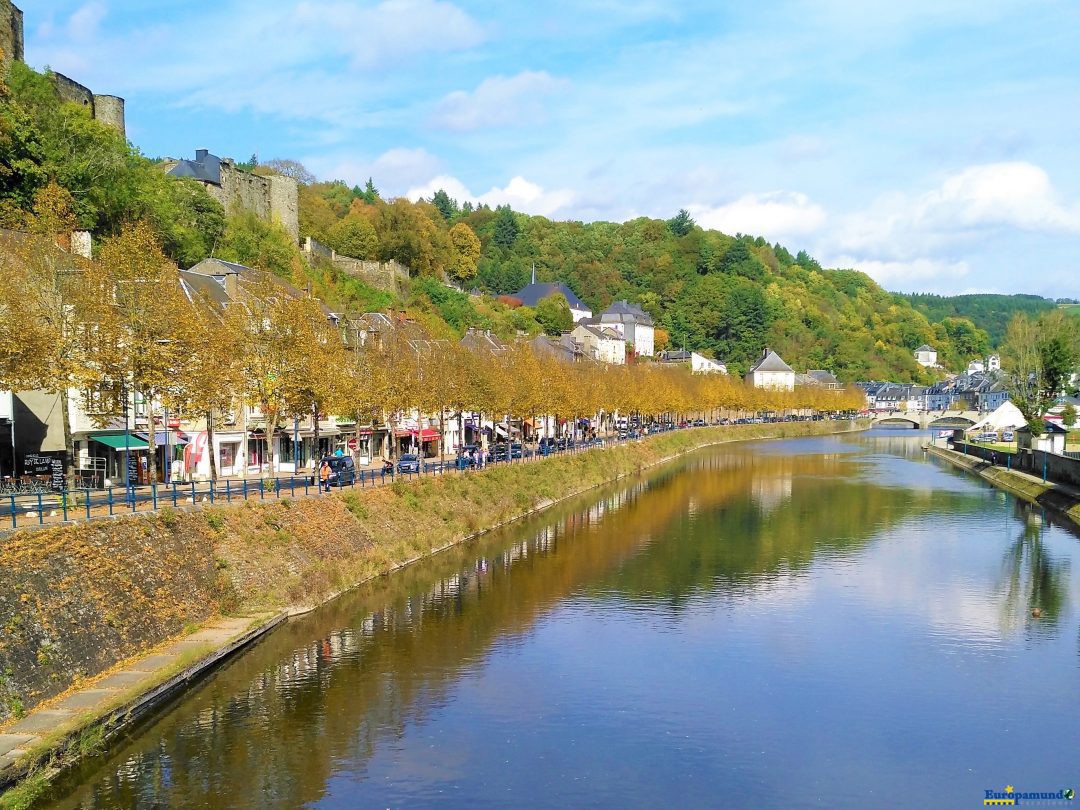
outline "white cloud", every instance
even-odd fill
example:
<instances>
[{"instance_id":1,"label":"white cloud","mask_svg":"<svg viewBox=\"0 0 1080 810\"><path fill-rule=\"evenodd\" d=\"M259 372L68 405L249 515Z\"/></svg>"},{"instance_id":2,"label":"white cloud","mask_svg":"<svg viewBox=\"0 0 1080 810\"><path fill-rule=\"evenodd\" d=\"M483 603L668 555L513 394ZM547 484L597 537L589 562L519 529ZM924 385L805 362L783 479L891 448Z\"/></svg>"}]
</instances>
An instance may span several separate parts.
<instances>
[{"instance_id":1,"label":"white cloud","mask_svg":"<svg viewBox=\"0 0 1080 810\"><path fill-rule=\"evenodd\" d=\"M843 256L828 262L828 266L855 269L865 273L887 289L905 291L937 289L953 289L959 280L968 275L971 266L965 261L953 261L928 258L920 258L909 261L885 261L877 259L862 259L849 256Z\"/></svg>"},{"instance_id":2,"label":"white cloud","mask_svg":"<svg viewBox=\"0 0 1080 810\"><path fill-rule=\"evenodd\" d=\"M834 250L863 255L870 251L895 258L909 258L961 244L989 231L998 231L1004 227L1043 232L1074 233L1080 230L1080 206L1062 203L1047 174L1041 167L1027 162L1003 162L968 167L945 178L938 187L915 197L894 193L881 196L866 209L844 217L835 235Z\"/></svg>"},{"instance_id":3,"label":"white cloud","mask_svg":"<svg viewBox=\"0 0 1080 810\"><path fill-rule=\"evenodd\" d=\"M71 16L66 26L66 34L73 40L86 42L98 36L100 25L108 10L103 3L93 0L79 7Z\"/></svg>"},{"instance_id":4,"label":"white cloud","mask_svg":"<svg viewBox=\"0 0 1080 810\"><path fill-rule=\"evenodd\" d=\"M495 76L484 79L473 92L456 91L445 96L438 105L432 121L437 125L455 131L470 131L484 127L519 126L538 123L546 118L543 98L567 89L571 83L554 77L544 71L524 71L513 76Z\"/></svg>"},{"instance_id":5,"label":"white cloud","mask_svg":"<svg viewBox=\"0 0 1080 810\"><path fill-rule=\"evenodd\" d=\"M386 0L373 6L366 6L351 2L324 2L309 0L296 6L295 21L301 31L317 36L323 48L336 49L348 54L355 66L374 67L389 61L399 61L413 54L441 53L477 45L485 38L481 26L464 11L451 3L438 0ZM310 45L317 45L313 38Z\"/></svg>"},{"instance_id":6,"label":"white cloud","mask_svg":"<svg viewBox=\"0 0 1080 810\"><path fill-rule=\"evenodd\" d=\"M561 213L565 215L577 196L569 189L546 190L540 186L520 176L513 177L504 188L494 187L486 193L478 195L473 193L456 177L440 174L427 182L409 189L404 196L413 200L430 197L441 188L460 202L467 201L486 204L492 207L508 204L516 210L526 213L550 217Z\"/></svg>"},{"instance_id":7,"label":"white cloud","mask_svg":"<svg viewBox=\"0 0 1080 810\"><path fill-rule=\"evenodd\" d=\"M1062 205L1046 172L1040 167L1027 162L1017 161L973 166L949 177L939 187L920 198L915 207L914 220L932 227L950 226L971 227L1009 225L1027 230L1080 232L1080 207Z\"/></svg>"},{"instance_id":8,"label":"white cloud","mask_svg":"<svg viewBox=\"0 0 1080 810\"><path fill-rule=\"evenodd\" d=\"M698 204L686 206L701 227L717 229L729 234L744 233L763 236L771 241L809 235L819 231L827 220L826 212L821 206L811 201L807 195L797 192L776 191L760 194L746 194L732 202L716 207L711 207Z\"/></svg>"},{"instance_id":9,"label":"white cloud","mask_svg":"<svg viewBox=\"0 0 1080 810\"><path fill-rule=\"evenodd\" d=\"M330 158L319 156L308 157L304 162L318 177L325 179L340 179L352 185L363 185L370 176L384 195L393 196L401 189L416 185L440 171L441 161L423 148L396 148L387 151L371 160L359 160L349 157Z\"/></svg>"}]
</instances>

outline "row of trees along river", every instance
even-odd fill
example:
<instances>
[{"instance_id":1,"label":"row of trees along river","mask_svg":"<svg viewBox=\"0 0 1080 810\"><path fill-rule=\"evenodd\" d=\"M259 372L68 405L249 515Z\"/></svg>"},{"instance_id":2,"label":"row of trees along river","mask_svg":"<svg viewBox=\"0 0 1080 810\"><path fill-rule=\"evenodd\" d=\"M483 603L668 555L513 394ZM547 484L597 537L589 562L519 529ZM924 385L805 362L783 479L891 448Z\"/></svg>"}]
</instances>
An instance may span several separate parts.
<instances>
[{"instance_id":1,"label":"row of trees along river","mask_svg":"<svg viewBox=\"0 0 1080 810\"><path fill-rule=\"evenodd\" d=\"M239 305L220 307L182 287L177 267L165 257L153 227L136 221L102 243L95 259L85 260L53 246L70 230L61 206L45 207L35 222L36 234L7 234L0 278L0 389L41 389L60 394L65 421L65 441L70 455L73 443L67 417L70 392L81 392L87 411L103 422L122 414L131 391L175 414L209 417L244 403L262 409L268 431L295 417L332 413L355 418L358 426L380 421L394 427L394 414L415 410L444 418L463 411L527 418L543 415L580 417L618 412L650 416L726 410L753 412L807 408L835 411L861 407L861 393L808 388L785 392L757 390L725 376L693 376L686 370L647 365L621 366L563 362L539 354L521 342L498 354L473 354L451 341L409 340L402 330L392 330L375 345L362 346L359 331L331 320L319 300L263 272L244 275ZM150 465L157 463L151 446Z\"/></svg>"}]
</instances>

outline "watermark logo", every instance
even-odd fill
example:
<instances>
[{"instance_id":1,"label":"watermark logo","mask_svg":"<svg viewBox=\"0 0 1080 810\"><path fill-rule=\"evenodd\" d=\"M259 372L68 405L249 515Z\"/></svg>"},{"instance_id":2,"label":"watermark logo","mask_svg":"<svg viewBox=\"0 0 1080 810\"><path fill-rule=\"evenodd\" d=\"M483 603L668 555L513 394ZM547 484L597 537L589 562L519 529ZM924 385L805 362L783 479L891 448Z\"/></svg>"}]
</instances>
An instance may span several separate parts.
<instances>
[{"instance_id":1,"label":"watermark logo","mask_svg":"<svg viewBox=\"0 0 1080 810\"><path fill-rule=\"evenodd\" d=\"M1020 791L1012 785L1007 785L1003 791L990 789L984 790L983 806L1021 806L1026 805L1043 806L1071 801L1075 799L1075 791L1071 787L1054 791Z\"/></svg>"}]
</instances>

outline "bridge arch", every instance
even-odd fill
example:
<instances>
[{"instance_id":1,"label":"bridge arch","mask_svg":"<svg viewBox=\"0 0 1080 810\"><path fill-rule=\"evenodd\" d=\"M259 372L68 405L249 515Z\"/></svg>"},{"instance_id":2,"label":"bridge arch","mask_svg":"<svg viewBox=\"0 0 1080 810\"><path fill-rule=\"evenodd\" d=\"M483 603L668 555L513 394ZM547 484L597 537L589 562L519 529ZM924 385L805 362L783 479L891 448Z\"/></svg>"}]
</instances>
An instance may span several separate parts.
<instances>
[{"instance_id":1,"label":"bridge arch","mask_svg":"<svg viewBox=\"0 0 1080 810\"><path fill-rule=\"evenodd\" d=\"M919 429L921 427L919 419L900 416L889 416L874 420L873 425L877 427L889 427Z\"/></svg>"},{"instance_id":2,"label":"bridge arch","mask_svg":"<svg viewBox=\"0 0 1080 810\"><path fill-rule=\"evenodd\" d=\"M939 418L930 422L927 426L932 429L944 429L948 428L961 429L969 428L975 424L974 420L961 416L949 416Z\"/></svg>"}]
</instances>

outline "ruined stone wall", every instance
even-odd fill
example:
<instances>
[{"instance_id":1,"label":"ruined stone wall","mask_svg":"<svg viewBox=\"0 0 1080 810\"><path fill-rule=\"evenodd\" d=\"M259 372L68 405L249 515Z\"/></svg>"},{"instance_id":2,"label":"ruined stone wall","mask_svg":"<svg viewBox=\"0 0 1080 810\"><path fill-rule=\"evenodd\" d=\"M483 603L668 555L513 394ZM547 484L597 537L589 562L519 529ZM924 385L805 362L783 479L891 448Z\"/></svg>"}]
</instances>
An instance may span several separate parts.
<instances>
[{"instance_id":1,"label":"ruined stone wall","mask_svg":"<svg viewBox=\"0 0 1080 810\"><path fill-rule=\"evenodd\" d=\"M117 96L95 94L93 98L95 119L119 132L121 136L126 138L125 107L125 100Z\"/></svg>"},{"instance_id":2,"label":"ruined stone wall","mask_svg":"<svg viewBox=\"0 0 1080 810\"><path fill-rule=\"evenodd\" d=\"M232 160L221 160L221 186L206 185L207 191L229 212L250 211L263 220L278 220L294 239L298 239L299 232L298 219L298 187L296 181L286 177L257 175L237 169Z\"/></svg>"},{"instance_id":3,"label":"ruined stone wall","mask_svg":"<svg viewBox=\"0 0 1080 810\"><path fill-rule=\"evenodd\" d=\"M0 0L0 55L0 65L5 65L13 61L24 61L23 12L8 0Z\"/></svg>"},{"instance_id":4,"label":"ruined stone wall","mask_svg":"<svg viewBox=\"0 0 1080 810\"><path fill-rule=\"evenodd\" d=\"M306 237L303 244L303 250L311 261L319 260L332 262L341 272L359 279L370 287L401 295L407 291L410 273L407 267L394 260L388 262L364 261L341 255L310 237Z\"/></svg>"},{"instance_id":5,"label":"ruined stone wall","mask_svg":"<svg viewBox=\"0 0 1080 810\"><path fill-rule=\"evenodd\" d=\"M269 196L271 216L279 221L295 240L299 238L298 213L298 182L292 178L279 175L275 175L268 178L270 182Z\"/></svg>"},{"instance_id":6,"label":"ruined stone wall","mask_svg":"<svg viewBox=\"0 0 1080 810\"><path fill-rule=\"evenodd\" d=\"M125 99L110 95L97 95L85 86L63 74L53 73L53 79L61 100L87 107L94 119L116 130L121 136L126 137L125 113Z\"/></svg>"}]
</instances>

